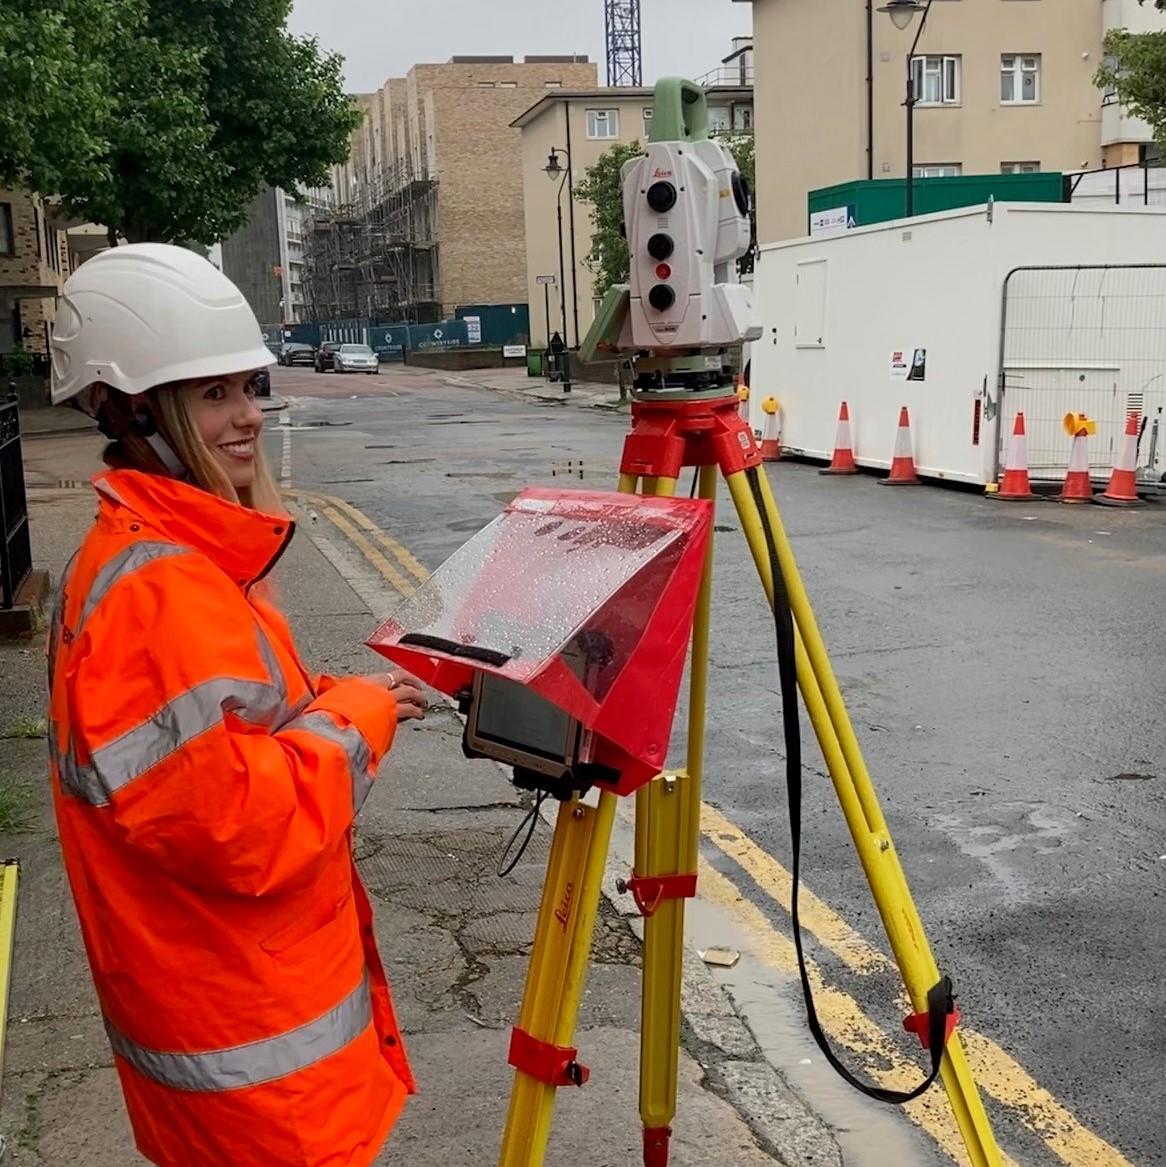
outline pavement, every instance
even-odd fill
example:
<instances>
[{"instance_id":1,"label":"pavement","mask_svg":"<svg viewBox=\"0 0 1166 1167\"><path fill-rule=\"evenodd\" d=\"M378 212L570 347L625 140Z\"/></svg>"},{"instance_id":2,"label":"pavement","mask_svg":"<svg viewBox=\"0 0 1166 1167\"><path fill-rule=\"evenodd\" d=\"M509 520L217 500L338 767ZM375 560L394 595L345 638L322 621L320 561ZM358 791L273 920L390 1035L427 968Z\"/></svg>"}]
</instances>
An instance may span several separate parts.
<instances>
[{"instance_id":1,"label":"pavement","mask_svg":"<svg viewBox=\"0 0 1166 1167\"><path fill-rule=\"evenodd\" d=\"M439 705L422 725L403 730L358 821L355 844L358 865L374 898L377 930L420 1088L378 1162L419 1166L492 1163L499 1145L512 1075L506 1063L510 1028L517 1018L550 832L541 819L530 850L509 878L497 878L494 864L527 807L495 764L465 760L460 751L460 723L452 710ZM17 794L27 821L21 830L0 833L0 846L23 864L0 1120L13 1167L126 1167L137 1162L87 968L55 836L43 741L34 724L46 708L43 636L32 642L0 642L0 735L20 729L25 736L0 738L0 784ZM755 1036L691 950L686 957L685 1016L680 1066L680 1107L671 1162L679 1167L715 1162L749 1167L842 1164L836 1136L767 1062ZM625 901L617 901L613 881L628 870L630 825L619 824L580 1019L578 1045L594 1076L585 1090L560 1091L548 1161L619 1167L640 1161L637 1079L640 943ZM342 551L306 509L296 511L302 525L274 579L309 665L329 672L370 671L377 662L361 642L398 598L386 582L364 579L356 591ZM100 441L94 433L63 432L25 445L33 556L55 579L91 521L95 499L85 480L96 468Z\"/></svg>"}]
</instances>

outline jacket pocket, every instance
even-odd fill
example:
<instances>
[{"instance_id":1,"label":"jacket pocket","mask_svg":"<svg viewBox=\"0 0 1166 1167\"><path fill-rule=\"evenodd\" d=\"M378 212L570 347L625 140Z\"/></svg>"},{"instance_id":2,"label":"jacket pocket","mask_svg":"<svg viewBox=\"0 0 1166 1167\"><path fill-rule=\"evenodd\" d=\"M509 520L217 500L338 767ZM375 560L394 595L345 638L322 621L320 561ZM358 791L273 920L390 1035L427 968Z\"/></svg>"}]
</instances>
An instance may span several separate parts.
<instances>
[{"instance_id":1,"label":"jacket pocket","mask_svg":"<svg viewBox=\"0 0 1166 1167\"><path fill-rule=\"evenodd\" d=\"M338 899L314 903L297 912L294 918L260 939L260 947L271 956L286 956L294 949L308 941L312 940L334 923L348 910L353 897L351 887Z\"/></svg>"}]
</instances>

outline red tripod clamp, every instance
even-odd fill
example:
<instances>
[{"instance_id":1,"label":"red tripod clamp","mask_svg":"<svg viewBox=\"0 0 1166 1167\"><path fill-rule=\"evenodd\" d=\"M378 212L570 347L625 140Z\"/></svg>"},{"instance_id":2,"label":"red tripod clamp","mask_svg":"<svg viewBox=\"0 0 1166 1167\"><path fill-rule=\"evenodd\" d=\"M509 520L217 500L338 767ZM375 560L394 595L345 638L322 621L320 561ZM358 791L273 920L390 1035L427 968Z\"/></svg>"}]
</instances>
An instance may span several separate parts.
<instances>
[{"instance_id":1,"label":"red tripod clamp","mask_svg":"<svg viewBox=\"0 0 1166 1167\"><path fill-rule=\"evenodd\" d=\"M535 1038L516 1026L512 1031L508 1062L513 1068L545 1084L555 1087L574 1086L581 1087L589 1080L590 1070L577 1061L578 1051L573 1047L559 1047Z\"/></svg>"},{"instance_id":2,"label":"red tripod clamp","mask_svg":"<svg viewBox=\"0 0 1166 1167\"><path fill-rule=\"evenodd\" d=\"M903 1020L903 1026L906 1031L915 1034L919 1039L925 1051L930 1049L930 1039L929 1034L930 1016L928 1012L911 1014ZM960 1013L954 1009L946 1014L946 1026L944 1038L945 1048L951 1037L961 1018Z\"/></svg>"},{"instance_id":3,"label":"red tripod clamp","mask_svg":"<svg viewBox=\"0 0 1166 1167\"><path fill-rule=\"evenodd\" d=\"M616 885L621 892L630 892L642 917L651 917L663 901L695 897L697 889L697 877L695 873L657 876L633 876L626 881L622 880Z\"/></svg>"}]
</instances>

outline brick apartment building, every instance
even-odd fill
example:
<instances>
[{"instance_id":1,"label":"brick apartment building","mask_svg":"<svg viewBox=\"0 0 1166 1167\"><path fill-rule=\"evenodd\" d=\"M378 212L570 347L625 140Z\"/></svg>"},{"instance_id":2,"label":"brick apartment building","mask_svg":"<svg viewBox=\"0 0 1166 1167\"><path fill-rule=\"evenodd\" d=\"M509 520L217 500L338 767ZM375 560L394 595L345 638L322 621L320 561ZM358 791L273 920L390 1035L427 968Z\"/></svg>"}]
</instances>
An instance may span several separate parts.
<instances>
[{"instance_id":1,"label":"brick apartment building","mask_svg":"<svg viewBox=\"0 0 1166 1167\"><path fill-rule=\"evenodd\" d=\"M70 252L66 231L58 230L40 197L19 191L0 189L0 354L19 347L37 354L47 354L49 330L55 314L56 297L70 270Z\"/></svg>"},{"instance_id":2,"label":"brick apartment building","mask_svg":"<svg viewBox=\"0 0 1166 1167\"><path fill-rule=\"evenodd\" d=\"M405 78L390 78L380 90L354 98L366 116L353 135L351 159L334 171L335 206L314 210L305 232L305 288L310 310L318 320L352 316L423 320L442 318L461 306L527 302L522 147L511 122L549 91L589 89L597 86L597 66L585 57L569 56L456 56L444 64L416 64Z\"/></svg>"}]
</instances>

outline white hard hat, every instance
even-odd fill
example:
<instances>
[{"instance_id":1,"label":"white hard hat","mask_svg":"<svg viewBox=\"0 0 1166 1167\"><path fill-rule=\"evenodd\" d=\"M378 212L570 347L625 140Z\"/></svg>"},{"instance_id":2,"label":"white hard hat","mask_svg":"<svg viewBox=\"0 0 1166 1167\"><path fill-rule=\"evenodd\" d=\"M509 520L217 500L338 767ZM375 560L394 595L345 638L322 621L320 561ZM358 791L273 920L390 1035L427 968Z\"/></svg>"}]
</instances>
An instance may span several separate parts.
<instances>
[{"instance_id":1,"label":"white hard hat","mask_svg":"<svg viewBox=\"0 0 1166 1167\"><path fill-rule=\"evenodd\" d=\"M111 248L86 261L66 282L56 313L51 339L53 405L73 400L87 412L93 412L91 387L100 382L131 397L163 384L194 378L229 375L269 366L276 361L265 344L255 314L238 288L206 259L183 247L145 242Z\"/></svg>"}]
</instances>

